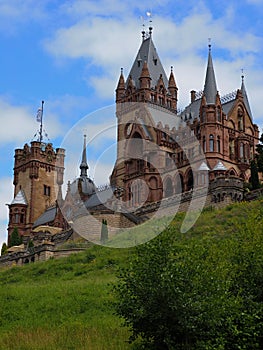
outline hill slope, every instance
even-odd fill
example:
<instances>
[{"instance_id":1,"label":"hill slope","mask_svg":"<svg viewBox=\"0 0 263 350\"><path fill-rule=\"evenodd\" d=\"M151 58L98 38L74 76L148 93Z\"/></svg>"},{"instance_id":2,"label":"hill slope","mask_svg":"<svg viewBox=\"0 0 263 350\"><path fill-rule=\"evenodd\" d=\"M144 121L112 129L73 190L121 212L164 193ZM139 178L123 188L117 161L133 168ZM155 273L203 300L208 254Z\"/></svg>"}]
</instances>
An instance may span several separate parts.
<instances>
[{"instance_id":1,"label":"hill slope","mask_svg":"<svg viewBox=\"0 0 263 350\"><path fill-rule=\"evenodd\" d=\"M133 248L125 249L116 249L97 246L93 246L84 252L67 258L28 265L0 271L0 299L1 303L0 320L0 349L27 350L90 349L95 350L100 349L131 349L127 341L130 332L121 325L121 321L114 314L112 303L114 299L112 292L112 285L116 280L116 272L119 267L125 267L129 258L134 252ZM248 203L233 204L221 210L213 210L209 208L204 211L195 225L186 235L190 240L192 236L202 238L207 235L218 236L231 235L240 225L249 223L253 226L253 221L262 212L262 200ZM134 241L147 231L156 230L156 227L162 227L164 220L159 220L151 223L147 228L137 227L132 233ZM179 242L182 235L179 230L184 215L179 213L170 225L170 231ZM122 239L131 239L127 231Z\"/></svg>"}]
</instances>

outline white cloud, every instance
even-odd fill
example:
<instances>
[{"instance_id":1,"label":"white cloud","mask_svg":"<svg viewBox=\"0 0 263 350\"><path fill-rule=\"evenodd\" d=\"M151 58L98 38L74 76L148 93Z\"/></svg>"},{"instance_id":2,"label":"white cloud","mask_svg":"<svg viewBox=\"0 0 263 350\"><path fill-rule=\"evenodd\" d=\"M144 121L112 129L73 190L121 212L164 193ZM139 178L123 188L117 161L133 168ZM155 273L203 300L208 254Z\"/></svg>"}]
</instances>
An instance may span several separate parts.
<instances>
[{"instance_id":1,"label":"white cloud","mask_svg":"<svg viewBox=\"0 0 263 350\"><path fill-rule=\"evenodd\" d=\"M36 117L37 109L33 113L28 106L17 106L12 104L2 97L0 97L0 106L1 114L2 126L0 130L0 143L13 143L19 145L23 142L32 140L32 139L36 132L39 128L39 125L36 121ZM61 126L58 121L58 119L53 113L49 113L45 118L44 122L46 122L50 131L49 136L53 138L61 133Z\"/></svg>"}]
</instances>

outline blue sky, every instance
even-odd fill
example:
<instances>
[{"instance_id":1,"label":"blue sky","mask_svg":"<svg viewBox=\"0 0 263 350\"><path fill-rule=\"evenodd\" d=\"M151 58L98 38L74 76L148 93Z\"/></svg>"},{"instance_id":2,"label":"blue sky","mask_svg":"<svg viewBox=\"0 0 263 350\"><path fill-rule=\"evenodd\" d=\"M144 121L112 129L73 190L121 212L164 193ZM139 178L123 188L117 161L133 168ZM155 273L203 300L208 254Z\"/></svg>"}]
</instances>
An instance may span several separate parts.
<instances>
[{"instance_id":1,"label":"blue sky","mask_svg":"<svg viewBox=\"0 0 263 350\"><path fill-rule=\"evenodd\" d=\"M82 146L82 137L83 131L95 138L88 150L91 177L94 177L97 185L105 183L111 170L114 157L114 146L115 138L114 93L120 72L120 67L124 67L124 75L127 76L141 42L141 34L143 19L146 27L150 24L145 12L151 11L153 24L153 40L168 75L172 65L179 90L179 107L184 108L189 102L191 89L199 90L203 88L207 56L207 46L208 38L212 38L212 52L218 87L221 96L239 88L241 84L241 69L244 69L246 87L255 121L262 131L263 117L262 108L263 86L263 67L262 63L263 51L263 5L262 0L237 0L233 1L195 0L166 0L148 1L98 0L94 1L0 0L0 116L1 120L0 139L1 144L0 191L0 243L6 239L6 232L8 213L5 203L10 203L13 198L13 189L12 182L14 149L20 147L31 141L38 127L35 116L42 100L44 100L44 127L55 147L62 145L70 148L69 135L80 135L74 137L74 152L67 149L67 158L68 170L65 175L65 183L78 175L77 167ZM109 147L110 156L103 155L103 149Z\"/></svg>"}]
</instances>

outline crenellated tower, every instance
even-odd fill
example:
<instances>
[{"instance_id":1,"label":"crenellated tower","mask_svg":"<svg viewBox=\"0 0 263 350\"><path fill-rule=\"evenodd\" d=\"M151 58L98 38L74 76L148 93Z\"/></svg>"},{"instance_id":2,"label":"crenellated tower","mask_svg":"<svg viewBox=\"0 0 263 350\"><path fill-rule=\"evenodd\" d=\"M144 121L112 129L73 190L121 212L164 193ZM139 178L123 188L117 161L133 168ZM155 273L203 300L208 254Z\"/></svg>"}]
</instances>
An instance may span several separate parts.
<instances>
[{"instance_id":1,"label":"crenellated tower","mask_svg":"<svg viewBox=\"0 0 263 350\"><path fill-rule=\"evenodd\" d=\"M61 198L61 187L63 183L64 167L65 150L61 148L54 149L53 144L37 141L32 141L29 145L25 144L23 148L15 150L14 178L13 182L14 186L14 198L9 207L8 239L16 226L18 228L20 235L29 235L32 227L37 218L50 206L55 204L56 200Z\"/></svg>"}]
</instances>

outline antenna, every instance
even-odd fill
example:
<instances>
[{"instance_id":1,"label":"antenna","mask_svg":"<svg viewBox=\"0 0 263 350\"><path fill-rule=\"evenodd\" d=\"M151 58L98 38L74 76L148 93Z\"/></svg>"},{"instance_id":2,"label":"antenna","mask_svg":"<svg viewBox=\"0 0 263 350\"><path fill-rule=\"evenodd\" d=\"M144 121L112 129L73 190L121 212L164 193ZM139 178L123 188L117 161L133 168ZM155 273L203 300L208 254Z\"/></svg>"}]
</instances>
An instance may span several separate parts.
<instances>
[{"instance_id":1,"label":"antenna","mask_svg":"<svg viewBox=\"0 0 263 350\"><path fill-rule=\"evenodd\" d=\"M42 100L41 112L40 127L39 138L39 142L41 143L43 139L43 134L42 136L43 130L43 109L44 101Z\"/></svg>"}]
</instances>

